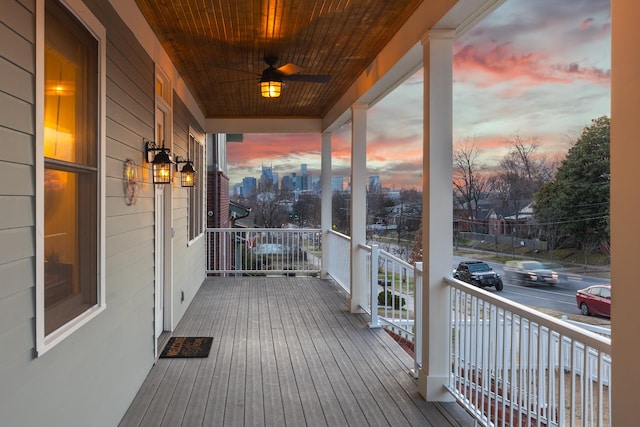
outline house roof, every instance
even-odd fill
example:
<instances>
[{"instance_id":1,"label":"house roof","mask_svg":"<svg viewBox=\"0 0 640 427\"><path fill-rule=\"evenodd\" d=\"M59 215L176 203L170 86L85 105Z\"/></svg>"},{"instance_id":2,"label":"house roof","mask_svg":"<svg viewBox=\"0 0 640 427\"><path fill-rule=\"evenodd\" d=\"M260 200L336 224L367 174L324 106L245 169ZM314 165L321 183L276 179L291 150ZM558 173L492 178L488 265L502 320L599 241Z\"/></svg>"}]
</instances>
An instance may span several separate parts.
<instances>
[{"instance_id":1,"label":"house roof","mask_svg":"<svg viewBox=\"0 0 640 427\"><path fill-rule=\"evenodd\" d=\"M243 218L249 215L252 211L251 207L246 206L236 201L230 200L229 203L229 209L231 218L235 220L236 219Z\"/></svg>"}]
</instances>

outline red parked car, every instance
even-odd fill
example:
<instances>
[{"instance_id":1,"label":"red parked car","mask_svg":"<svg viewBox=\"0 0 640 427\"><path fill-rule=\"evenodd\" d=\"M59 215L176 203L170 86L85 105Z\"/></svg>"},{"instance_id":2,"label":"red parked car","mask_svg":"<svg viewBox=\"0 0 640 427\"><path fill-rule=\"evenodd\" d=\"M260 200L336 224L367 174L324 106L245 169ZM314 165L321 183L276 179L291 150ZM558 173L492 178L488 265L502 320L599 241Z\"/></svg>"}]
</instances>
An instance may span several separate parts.
<instances>
[{"instance_id":1,"label":"red parked car","mask_svg":"<svg viewBox=\"0 0 640 427\"><path fill-rule=\"evenodd\" d=\"M583 315L589 315L593 314L610 317L611 297L611 285L595 285L577 291L576 296L577 305Z\"/></svg>"}]
</instances>

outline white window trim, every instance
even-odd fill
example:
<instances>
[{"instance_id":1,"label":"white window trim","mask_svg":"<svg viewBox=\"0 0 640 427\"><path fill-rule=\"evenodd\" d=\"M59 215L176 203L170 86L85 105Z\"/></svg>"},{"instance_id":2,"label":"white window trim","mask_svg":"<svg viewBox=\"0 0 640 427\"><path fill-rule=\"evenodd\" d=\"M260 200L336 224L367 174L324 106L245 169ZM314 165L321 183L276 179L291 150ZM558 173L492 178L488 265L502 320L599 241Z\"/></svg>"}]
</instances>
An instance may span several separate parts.
<instances>
[{"instance_id":1,"label":"white window trim","mask_svg":"<svg viewBox=\"0 0 640 427\"><path fill-rule=\"evenodd\" d=\"M162 144L172 152L173 148L173 119L172 96L173 92L172 81L168 78L166 73L156 64L155 70L157 79L161 80L163 84L163 93L160 97L156 92L155 99L156 108L160 109L165 115L165 133L166 137L164 141L156 141L157 144ZM157 121L157 117L154 122L154 136L156 132L155 128ZM154 94L155 92L155 86L154 88Z\"/></svg>"},{"instance_id":2,"label":"white window trim","mask_svg":"<svg viewBox=\"0 0 640 427\"><path fill-rule=\"evenodd\" d=\"M44 32L45 0L36 0L36 60L35 137L36 141L35 156L35 165L36 189L35 196L36 210L35 239L36 251L35 255L36 265L36 310L35 314L36 338L36 356L41 356L106 309L105 244L105 200L106 178L105 173L106 155L106 29L81 0L59 0L85 27L98 40L98 67L99 73L98 104L98 199L99 203L98 218L98 281L97 304L45 337L44 276L44 93L44 75L45 57L44 52L45 36Z\"/></svg>"},{"instance_id":3,"label":"white window trim","mask_svg":"<svg viewBox=\"0 0 640 427\"><path fill-rule=\"evenodd\" d=\"M156 65L156 80L160 80L163 86L163 90L161 95L156 94L156 102L160 101L167 110L172 110L173 99L173 91L172 82L164 71L160 66ZM154 91L155 94L155 88Z\"/></svg>"},{"instance_id":4,"label":"white window trim","mask_svg":"<svg viewBox=\"0 0 640 427\"><path fill-rule=\"evenodd\" d=\"M206 161L207 155L205 142L196 137L199 133L189 124L187 147L187 154L192 155L188 152L191 138L201 146L202 152L202 164L200 167L201 170L196 170L196 180L202 184L201 217L200 215L201 223L201 232L189 240L191 232L189 228L191 223L191 213L190 211L191 205L190 201L188 204L187 231L187 247L191 246L197 241L204 236L206 229L206 202L207 188Z\"/></svg>"}]
</instances>

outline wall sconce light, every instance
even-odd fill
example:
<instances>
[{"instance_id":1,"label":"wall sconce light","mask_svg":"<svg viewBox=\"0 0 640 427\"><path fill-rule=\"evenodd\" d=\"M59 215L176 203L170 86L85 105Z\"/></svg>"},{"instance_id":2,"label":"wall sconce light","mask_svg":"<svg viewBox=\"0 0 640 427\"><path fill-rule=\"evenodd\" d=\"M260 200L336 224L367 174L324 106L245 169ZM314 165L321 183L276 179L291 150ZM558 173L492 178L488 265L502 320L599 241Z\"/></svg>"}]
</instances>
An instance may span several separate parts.
<instances>
[{"instance_id":1,"label":"wall sconce light","mask_svg":"<svg viewBox=\"0 0 640 427\"><path fill-rule=\"evenodd\" d=\"M158 146L154 141L145 141L145 153L147 162L152 163L153 177L153 184L167 184L171 183L171 167L172 161L169 155L169 149L165 148L164 145ZM155 151L158 153L154 155Z\"/></svg>"},{"instance_id":2,"label":"wall sconce light","mask_svg":"<svg viewBox=\"0 0 640 427\"><path fill-rule=\"evenodd\" d=\"M177 155L176 158L176 171L179 171L181 174L181 187L192 187L195 185L196 175L196 171L193 167L193 162L189 160L185 160ZM180 171L178 165L183 162L185 164Z\"/></svg>"}]
</instances>

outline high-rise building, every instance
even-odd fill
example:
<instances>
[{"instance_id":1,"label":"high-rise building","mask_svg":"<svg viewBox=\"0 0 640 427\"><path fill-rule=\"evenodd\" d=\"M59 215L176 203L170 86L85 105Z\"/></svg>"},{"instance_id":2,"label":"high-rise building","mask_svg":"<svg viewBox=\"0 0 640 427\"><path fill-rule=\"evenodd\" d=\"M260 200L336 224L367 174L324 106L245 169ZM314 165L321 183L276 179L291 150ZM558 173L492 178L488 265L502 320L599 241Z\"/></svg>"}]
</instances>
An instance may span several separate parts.
<instances>
[{"instance_id":1,"label":"high-rise building","mask_svg":"<svg viewBox=\"0 0 640 427\"><path fill-rule=\"evenodd\" d=\"M305 191L313 189L312 188L312 180L313 176L312 175L307 173L301 176L301 191Z\"/></svg>"},{"instance_id":2,"label":"high-rise building","mask_svg":"<svg viewBox=\"0 0 640 427\"><path fill-rule=\"evenodd\" d=\"M340 192L344 191L344 178L341 176L332 176L331 181L331 191L334 192Z\"/></svg>"},{"instance_id":3,"label":"high-rise building","mask_svg":"<svg viewBox=\"0 0 640 427\"><path fill-rule=\"evenodd\" d=\"M237 183L233 185L230 190L230 197L237 197L242 196L243 190L243 184L241 183Z\"/></svg>"},{"instance_id":4,"label":"high-rise building","mask_svg":"<svg viewBox=\"0 0 640 427\"><path fill-rule=\"evenodd\" d=\"M259 185L260 191L266 191L273 192L277 190L278 181L277 180L277 174L274 182L274 176L272 166L267 167L262 164L262 170Z\"/></svg>"},{"instance_id":5,"label":"high-rise building","mask_svg":"<svg viewBox=\"0 0 640 427\"><path fill-rule=\"evenodd\" d=\"M371 193L380 193L382 189L380 181L380 177L377 175L371 175L369 178L369 182L368 191Z\"/></svg>"},{"instance_id":6,"label":"high-rise building","mask_svg":"<svg viewBox=\"0 0 640 427\"><path fill-rule=\"evenodd\" d=\"M244 177L242 183L242 196L244 197L248 197L256 193L257 187L257 181L255 177Z\"/></svg>"}]
</instances>

